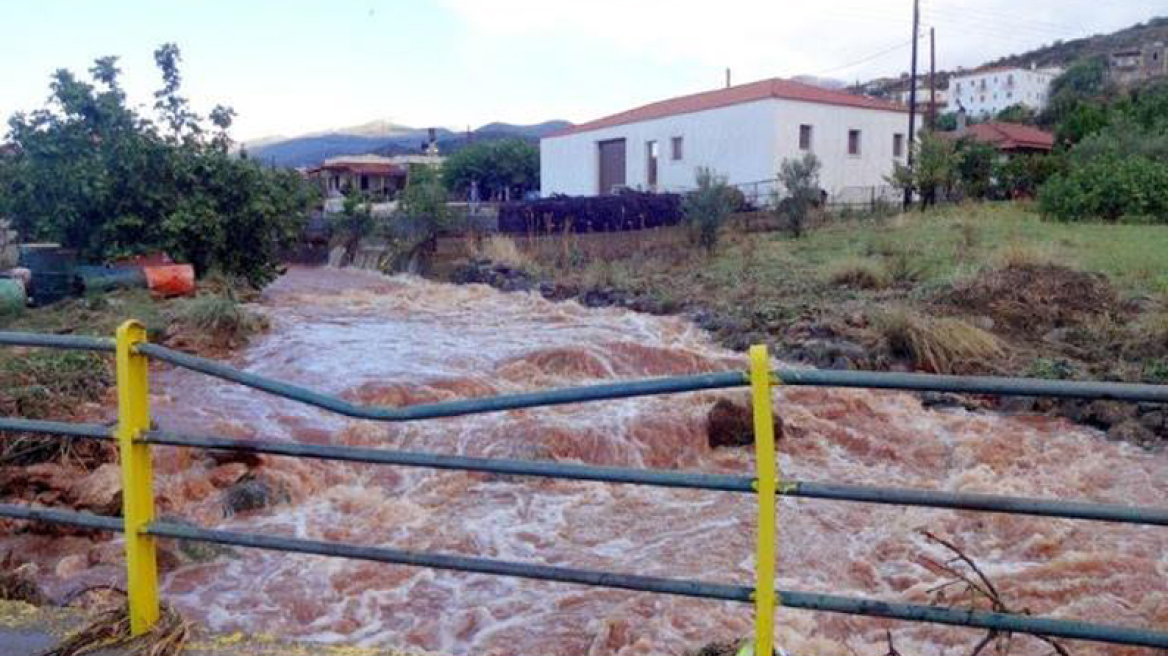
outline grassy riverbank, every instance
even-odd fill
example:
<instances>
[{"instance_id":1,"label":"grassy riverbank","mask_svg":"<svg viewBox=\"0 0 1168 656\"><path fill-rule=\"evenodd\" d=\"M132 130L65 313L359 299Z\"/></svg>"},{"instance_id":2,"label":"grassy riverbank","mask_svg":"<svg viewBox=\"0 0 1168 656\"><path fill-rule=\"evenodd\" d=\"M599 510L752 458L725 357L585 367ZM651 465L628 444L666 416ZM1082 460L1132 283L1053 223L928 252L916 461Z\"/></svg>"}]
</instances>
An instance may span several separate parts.
<instances>
[{"instance_id":1,"label":"grassy riverbank","mask_svg":"<svg viewBox=\"0 0 1168 656\"><path fill-rule=\"evenodd\" d=\"M728 347L740 349L757 342L770 343L782 357L824 367L1018 375L1052 378L1086 378L1168 383L1168 238L1168 226L1046 222L1024 203L996 203L945 207L882 218L829 218L801 239L791 238L763 217L739 217L723 228L718 248L711 254L687 243L681 230L650 238L617 233L602 238L634 244L627 248L597 248L590 242L551 244L520 239L508 244L497 237L473 248L471 260L455 276L465 280L482 279L509 289L537 288L555 298L575 297L591 305L617 304L655 313L686 313ZM1161 436L1167 431L1161 414L1153 414L1144 427ZM1105 429L1131 418L1124 414L1123 421L1098 422Z\"/></svg>"}]
</instances>

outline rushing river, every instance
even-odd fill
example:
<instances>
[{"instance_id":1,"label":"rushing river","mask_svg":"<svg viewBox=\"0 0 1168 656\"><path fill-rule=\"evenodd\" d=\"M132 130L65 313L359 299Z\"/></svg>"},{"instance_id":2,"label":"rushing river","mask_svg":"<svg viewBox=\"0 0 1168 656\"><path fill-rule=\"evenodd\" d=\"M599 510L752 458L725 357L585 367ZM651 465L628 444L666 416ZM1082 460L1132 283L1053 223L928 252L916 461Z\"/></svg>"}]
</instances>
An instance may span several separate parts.
<instances>
[{"instance_id":1,"label":"rushing river","mask_svg":"<svg viewBox=\"0 0 1168 656\"><path fill-rule=\"evenodd\" d=\"M754 501L746 495L269 458L258 471L290 492L290 503L224 518L219 478L232 473L199 453L159 447L155 457L160 511L233 530L717 582L751 584L756 520ZM399 405L626 379L745 368L743 356L719 348L687 321L548 301L533 295L328 269L295 269L266 291L264 304L273 328L237 357L235 365L370 404ZM252 550L241 550L200 564L186 564L165 574L163 597L212 627L457 654L605 655L670 654L750 633L752 610L744 605ZM790 499L780 501L778 587L926 603L941 578L920 559L947 555L920 535L922 528L953 541L979 563L1014 608L1052 616L1168 630L1168 529L1088 522ZM776 391L775 406L788 428L779 448L781 470L792 478L1154 505L1168 503L1168 454L1150 454L1056 419L925 410L911 394L793 388ZM613 465L743 473L754 470L750 449L710 449L706 444L705 416L717 397L745 400L745 390L575 405L392 425L349 420L186 371L164 371L153 376L155 414L162 427L232 436ZM903 654L963 654L979 640L978 631L779 609L778 644L800 656L885 653L885 628ZM1151 651L1073 643L1074 654L1145 654ZM1018 637L1014 654L1047 653L1044 644Z\"/></svg>"}]
</instances>

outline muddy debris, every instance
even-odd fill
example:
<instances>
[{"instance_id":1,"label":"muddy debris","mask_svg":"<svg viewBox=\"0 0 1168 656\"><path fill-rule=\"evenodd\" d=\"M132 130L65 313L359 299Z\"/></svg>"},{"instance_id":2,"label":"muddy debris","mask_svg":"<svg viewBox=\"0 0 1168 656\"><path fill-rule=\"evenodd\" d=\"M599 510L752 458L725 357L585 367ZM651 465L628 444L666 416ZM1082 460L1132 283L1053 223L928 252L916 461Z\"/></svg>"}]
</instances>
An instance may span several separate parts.
<instances>
[{"instance_id":1,"label":"muddy debris","mask_svg":"<svg viewBox=\"0 0 1168 656\"><path fill-rule=\"evenodd\" d=\"M1058 329L1079 324L1093 317L1122 314L1124 310L1116 292L1104 275L1076 270L1053 264L1016 264L983 272L970 280L955 285L942 299L966 312L990 319L994 327L1006 332L1040 340Z\"/></svg>"}]
</instances>

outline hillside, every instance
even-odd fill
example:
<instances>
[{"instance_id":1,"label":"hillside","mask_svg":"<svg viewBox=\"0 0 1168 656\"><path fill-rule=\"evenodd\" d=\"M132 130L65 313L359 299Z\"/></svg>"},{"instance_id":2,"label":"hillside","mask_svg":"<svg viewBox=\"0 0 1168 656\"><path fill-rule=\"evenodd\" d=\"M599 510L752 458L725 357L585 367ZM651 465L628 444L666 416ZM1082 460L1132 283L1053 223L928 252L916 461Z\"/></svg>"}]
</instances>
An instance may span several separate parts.
<instances>
[{"instance_id":1,"label":"hillside","mask_svg":"<svg viewBox=\"0 0 1168 656\"><path fill-rule=\"evenodd\" d=\"M1113 52L1136 47L1158 41L1168 42L1168 16L1155 18L1109 34L1100 34L1082 38L1055 42L1049 45L1025 52L1013 54L985 62L982 66L1028 66L1033 64L1039 67L1065 67L1080 59L1096 56L1106 56ZM863 85L862 92L878 96L887 96L908 89L909 79L907 72L897 77L878 78ZM949 78L955 71L938 70L936 84L940 90L947 87ZM918 75L923 75L922 82L927 79L927 69L918 69Z\"/></svg>"},{"instance_id":2,"label":"hillside","mask_svg":"<svg viewBox=\"0 0 1168 656\"><path fill-rule=\"evenodd\" d=\"M359 126L329 132L315 133L279 140L266 139L260 142L245 145L249 156L277 166L290 167L317 166L327 158L345 155L368 154L395 155L419 152L428 142L428 130L381 122L373 122ZM497 122L489 123L472 131L469 135L442 128L436 130L439 149L444 154L456 151L471 141L488 141L511 137L518 137L535 142L541 137L571 125L567 121L554 120L531 125L519 125Z\"/></svg>"}]
</instances>

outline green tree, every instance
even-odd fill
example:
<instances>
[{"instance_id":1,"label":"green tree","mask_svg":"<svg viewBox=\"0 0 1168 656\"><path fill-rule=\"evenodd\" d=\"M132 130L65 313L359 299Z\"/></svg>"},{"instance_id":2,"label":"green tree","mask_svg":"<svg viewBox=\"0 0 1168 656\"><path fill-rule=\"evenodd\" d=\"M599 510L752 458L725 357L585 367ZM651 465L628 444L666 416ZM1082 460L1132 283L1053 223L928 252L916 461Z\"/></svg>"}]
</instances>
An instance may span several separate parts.
<instances>
[{"instance_id":1,"label":"green tree","mask_svg":"<svg viewBox=\"0 0 1168 656\"><path fill-rule=\"evenodd\" d=\"M778 180L785 192L785 196L776 203L776 209L780 216L785 219L789 231L796 239L803 235L808 216L813 208L821 202L821 190L819 184L820 161L813 153L806 153L800 158L791 158L783 160L780 165Z\"/></svg>"},{"instance_id":2,"label":"green tree","mask_svg":"<svg viewBox=\"0 0 1168 656\"><path fill-rule=\"evenodd\" d=\"M998 121L1031 125L1035 124L1037 120L1037 112L1033 109L1021 103L1017 103L1006 108L1000 111L994 119Z\"/></svg>"},{"instance_id":3,"label":"green tree","mask_svg":"<svg viewBox=\"0 0 1168 656\"><path fill-rule=\"evenodd\" d=\"M1099 98L1106 93L1106 61L1101 57L1093 57L1075 62L1051 82L1049 101L1046 108L1039 117L1039 123L1048 126L1058 125L1079 105L1087 101Z\"/></svg>"},{"instance_id":4,"label":"green tree","mask_svg":"<svg viewBox=\"0 0 1168 656\"><path fill-rule=\"evenodd\" d=\"M399 210L402 216L418 227L416 231L421 241L431 248L436 244L437 237L451 227L453 216L449 209L447 192L442 182L439 171L429 166L416 166L411 168L408 184L401 196Z\"/></svg>"},{"instance_id":5,"label":"green tree","mask_svg":"<svg viewBox=\"0 0 1168 656\"><path fill-rule=\"evenodd\" d=\"M893 172L888 181L902 191L910 191L920 196L922 210L936 203L938 194L948 194L954 188L957 177L957 168L959 161L954 140L925 131L914 146L914 166L910 168L898 162L893 162Z\"/></svg>"},{"instance_id":6,"label":"green tree","mask_svg":"<svg viewBox=\"0 0 1168 656\"><path fill-rule=\"evenodd\" d=\"M995 181L996 167L999 155L996 149L991 145L970 139L960 139L955 150L956 180L963 195L968 198L983 200L991 195Z\"/></svg>"},{"instance_id":7,"label":"green tree","mask_svg":"<svg viewBox=\"0 0 1168 656\"><path fill-rule=\"evenodd\" d=\"M192 263L200 274L214 268L242 277L259 287L278 275L279 249L297 236L314 194L296 172L265 169L255 162L230 155L229 129L235 112L220 105L209 116L216 132L208 138L202 121L181 94L180 53L174 44L165 44L154 53L164 84L156 94L155 110L165 129L127 106L116 57L96 59L87 83L63 68L52 75L50 100L45 108L10 118L8 138L16 149L0 170L0 207L11 216L15 227L28 239L55 241L79 250L85 258L98 262L162 249L179 261Z\"/></svg>"},{"instance_id":8,"label":"green tree","mask_svg":"<svg viewBox=\"0 0 1168 656\"><path fill-rule=\"evenodd\" d=\"M696 189L685 196L682 209L684 220L689 229L690 240L710 253L716 248L719 228L735 209L735 188L729 186L725 177L718 175L708 168L698 167L696 174Z\"/></svg>"},{"instance_id":9,"label":"green tree","mask_svg":"<svg viewBox=\"0 0 1168 656\"><path fill-rule=\"evenodd\" d=\"M539 149L518 137L494 141L470 144L449 156L443 164L443 181L452 193L468 194L472 184L477 184L481 199L513 199L522 197L525 193L539 188Z\"/></svg>"}]
</instances>

